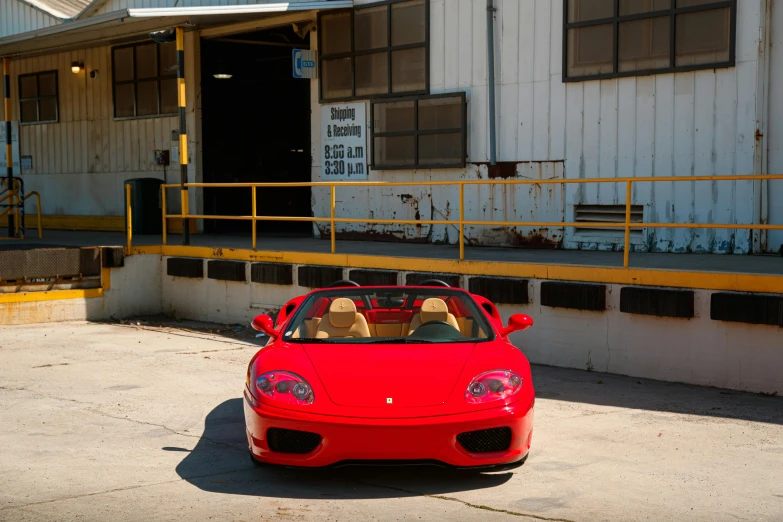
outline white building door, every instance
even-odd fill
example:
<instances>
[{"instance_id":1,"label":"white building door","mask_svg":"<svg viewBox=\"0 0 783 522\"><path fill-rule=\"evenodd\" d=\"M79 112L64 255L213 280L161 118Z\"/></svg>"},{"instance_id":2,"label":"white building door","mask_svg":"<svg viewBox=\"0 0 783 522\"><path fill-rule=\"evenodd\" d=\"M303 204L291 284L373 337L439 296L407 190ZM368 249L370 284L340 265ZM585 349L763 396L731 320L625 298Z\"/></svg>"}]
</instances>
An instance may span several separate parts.
<instances>
[{"instance_id":1,"label":"white building door","mask_svg":"<svg viewBox=\"0 0 783 522\"><path fill-rule=\"evenodd\" d=\"M770 68L770 88L768 136L768 173L773 174L783 174L783 4L775 1L772 8L772 16ZM770 181L769 188L769 223L774 224L783 224L783 180ZM769 231L767 242L767 250L771 252L778 252L783 246L783 231Z\"/></svg>"}]
</instances>

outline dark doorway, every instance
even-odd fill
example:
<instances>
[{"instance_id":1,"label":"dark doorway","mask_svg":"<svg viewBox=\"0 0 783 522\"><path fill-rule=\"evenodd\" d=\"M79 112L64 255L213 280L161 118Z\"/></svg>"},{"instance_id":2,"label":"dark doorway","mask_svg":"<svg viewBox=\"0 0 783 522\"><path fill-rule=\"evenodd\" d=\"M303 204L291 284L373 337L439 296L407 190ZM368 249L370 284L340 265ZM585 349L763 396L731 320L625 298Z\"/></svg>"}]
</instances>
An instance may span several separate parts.
<instances>
[{"instance_id":1,"label":"dark doorway","mask_svg":"<svg viewBox=\"0 0 783 522\"><path fill-rule=\"evenodd\" d=\"M292 78L292 49L309 47L309 38L303 39L289 26L202 41L202 108L204 181L208 183L291 182L307 182L311 180L310 129L310 81ZM311 189L307 187L257 188L257 216L311 216ZM251 188L206 188L204 192L205 215L252 215ZM312 226L309 222L258 222L258 233L312 234ZM215 233L251 232L250 223L246 221L222 220L205 220L205 231Z\"/></svg>"}]
</instances>

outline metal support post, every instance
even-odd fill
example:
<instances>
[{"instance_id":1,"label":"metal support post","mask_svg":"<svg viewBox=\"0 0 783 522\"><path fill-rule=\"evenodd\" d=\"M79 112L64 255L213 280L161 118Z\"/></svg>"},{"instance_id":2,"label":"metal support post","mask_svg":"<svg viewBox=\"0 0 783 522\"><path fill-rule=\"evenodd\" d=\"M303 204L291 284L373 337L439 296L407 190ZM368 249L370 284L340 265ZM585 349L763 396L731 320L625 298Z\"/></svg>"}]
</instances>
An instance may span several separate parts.
<instances>
[{"instance_id":1,"label":"metal support post","mask_svg":"<svg viewBox=\"0 0 783 522\"><path fill-rule=\"evenodd\" d=\"M188 151L186 121L186 94L184 52L184 30L180 27L176 27L177 73L179 125L179 141L180 173L181 192L183 245L190 245L190 235L189 220L187 217L189 210L189 203L187 182L188 160Z\"/></svg>"},{"instance_id":2,"label":"metal support post","mask_svg":"<svg viewBox=\"0 0 783 522\"><path fill-rule=\"evenodd\" d=\"M13 206L16 202L14 195L13 172L13 156L11 115L10 68L10 63L9 59L4 57L3 62L4 92L4 111L5 121L6 151L7 185L9 197L8 204ZM8 214L8 237L16 237L15 212L12 210ZM13 209L13 207L8 208Z\"/></svg>"},{"instance_id":3,"label":"metal support post","mask_svg":"<svg viewBox=\"0 0 783 522\"><path fill-rule=\"evenodd\" d=\"M629 262L630 238L631 216L632 186L632 181L628 180L626 183L626 197L625 220L624 254L624 260L623 264L624 268L629 268Z\"/></svg>"}]
</instances>

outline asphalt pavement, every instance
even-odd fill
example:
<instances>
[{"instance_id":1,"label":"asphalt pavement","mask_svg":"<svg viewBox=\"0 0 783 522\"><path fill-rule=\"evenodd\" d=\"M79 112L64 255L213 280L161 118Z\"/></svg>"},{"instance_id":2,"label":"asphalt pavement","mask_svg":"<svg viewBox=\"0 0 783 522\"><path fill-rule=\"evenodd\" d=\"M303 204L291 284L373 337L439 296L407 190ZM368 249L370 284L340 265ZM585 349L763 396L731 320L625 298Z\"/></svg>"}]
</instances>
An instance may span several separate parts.
<instances>
[{"instance_id":1,"label":"asphalt pavement","mask_svg":"<svg viewBox=\"0 0 783 522\"><path fill-rule=\"evenodd\" d=\"M247 456L241 397L247 362L258 347L254 336L244 328L186 324L169 327L143 321L114 324L66 323L0 328L0 520L188 520L262 521L267 520L512 520L516 521L649 520L783 520L783 399L581 371L535 366L532 373L538 393L533 448L528 462L513 471L484 473L425 468L345 468L328 472L253 467Z\"/></svg>"}]
</instances>

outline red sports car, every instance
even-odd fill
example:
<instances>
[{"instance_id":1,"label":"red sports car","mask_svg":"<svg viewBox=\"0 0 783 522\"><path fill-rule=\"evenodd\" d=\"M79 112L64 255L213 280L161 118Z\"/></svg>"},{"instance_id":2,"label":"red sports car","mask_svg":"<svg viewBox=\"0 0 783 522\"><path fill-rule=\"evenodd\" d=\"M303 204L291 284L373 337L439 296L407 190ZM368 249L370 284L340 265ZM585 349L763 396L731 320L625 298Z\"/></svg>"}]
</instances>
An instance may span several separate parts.
<instances>
[{"instance_id":1,"label":"red sports car","mask_svg":"<svg viewBox=\"0 0 783 522\"><path fill-rule=\"evenodd\" d=\"M505 467L523 462L530 450L533 422L534 393L529 362L520 350L510 343L507 335L533 326L531 317L513 314L505 327L497 309L488 299L449 286L360 287L351 282L341 281L330 287L293 299L282 308L275 322L265 314L254 318L252 327L269 335L269 342L252 358L247 371L244 406L248 443L252 462L301 467L318 467L351 464L437 464L458 467Z\"/></svg>"}]
</instances>

